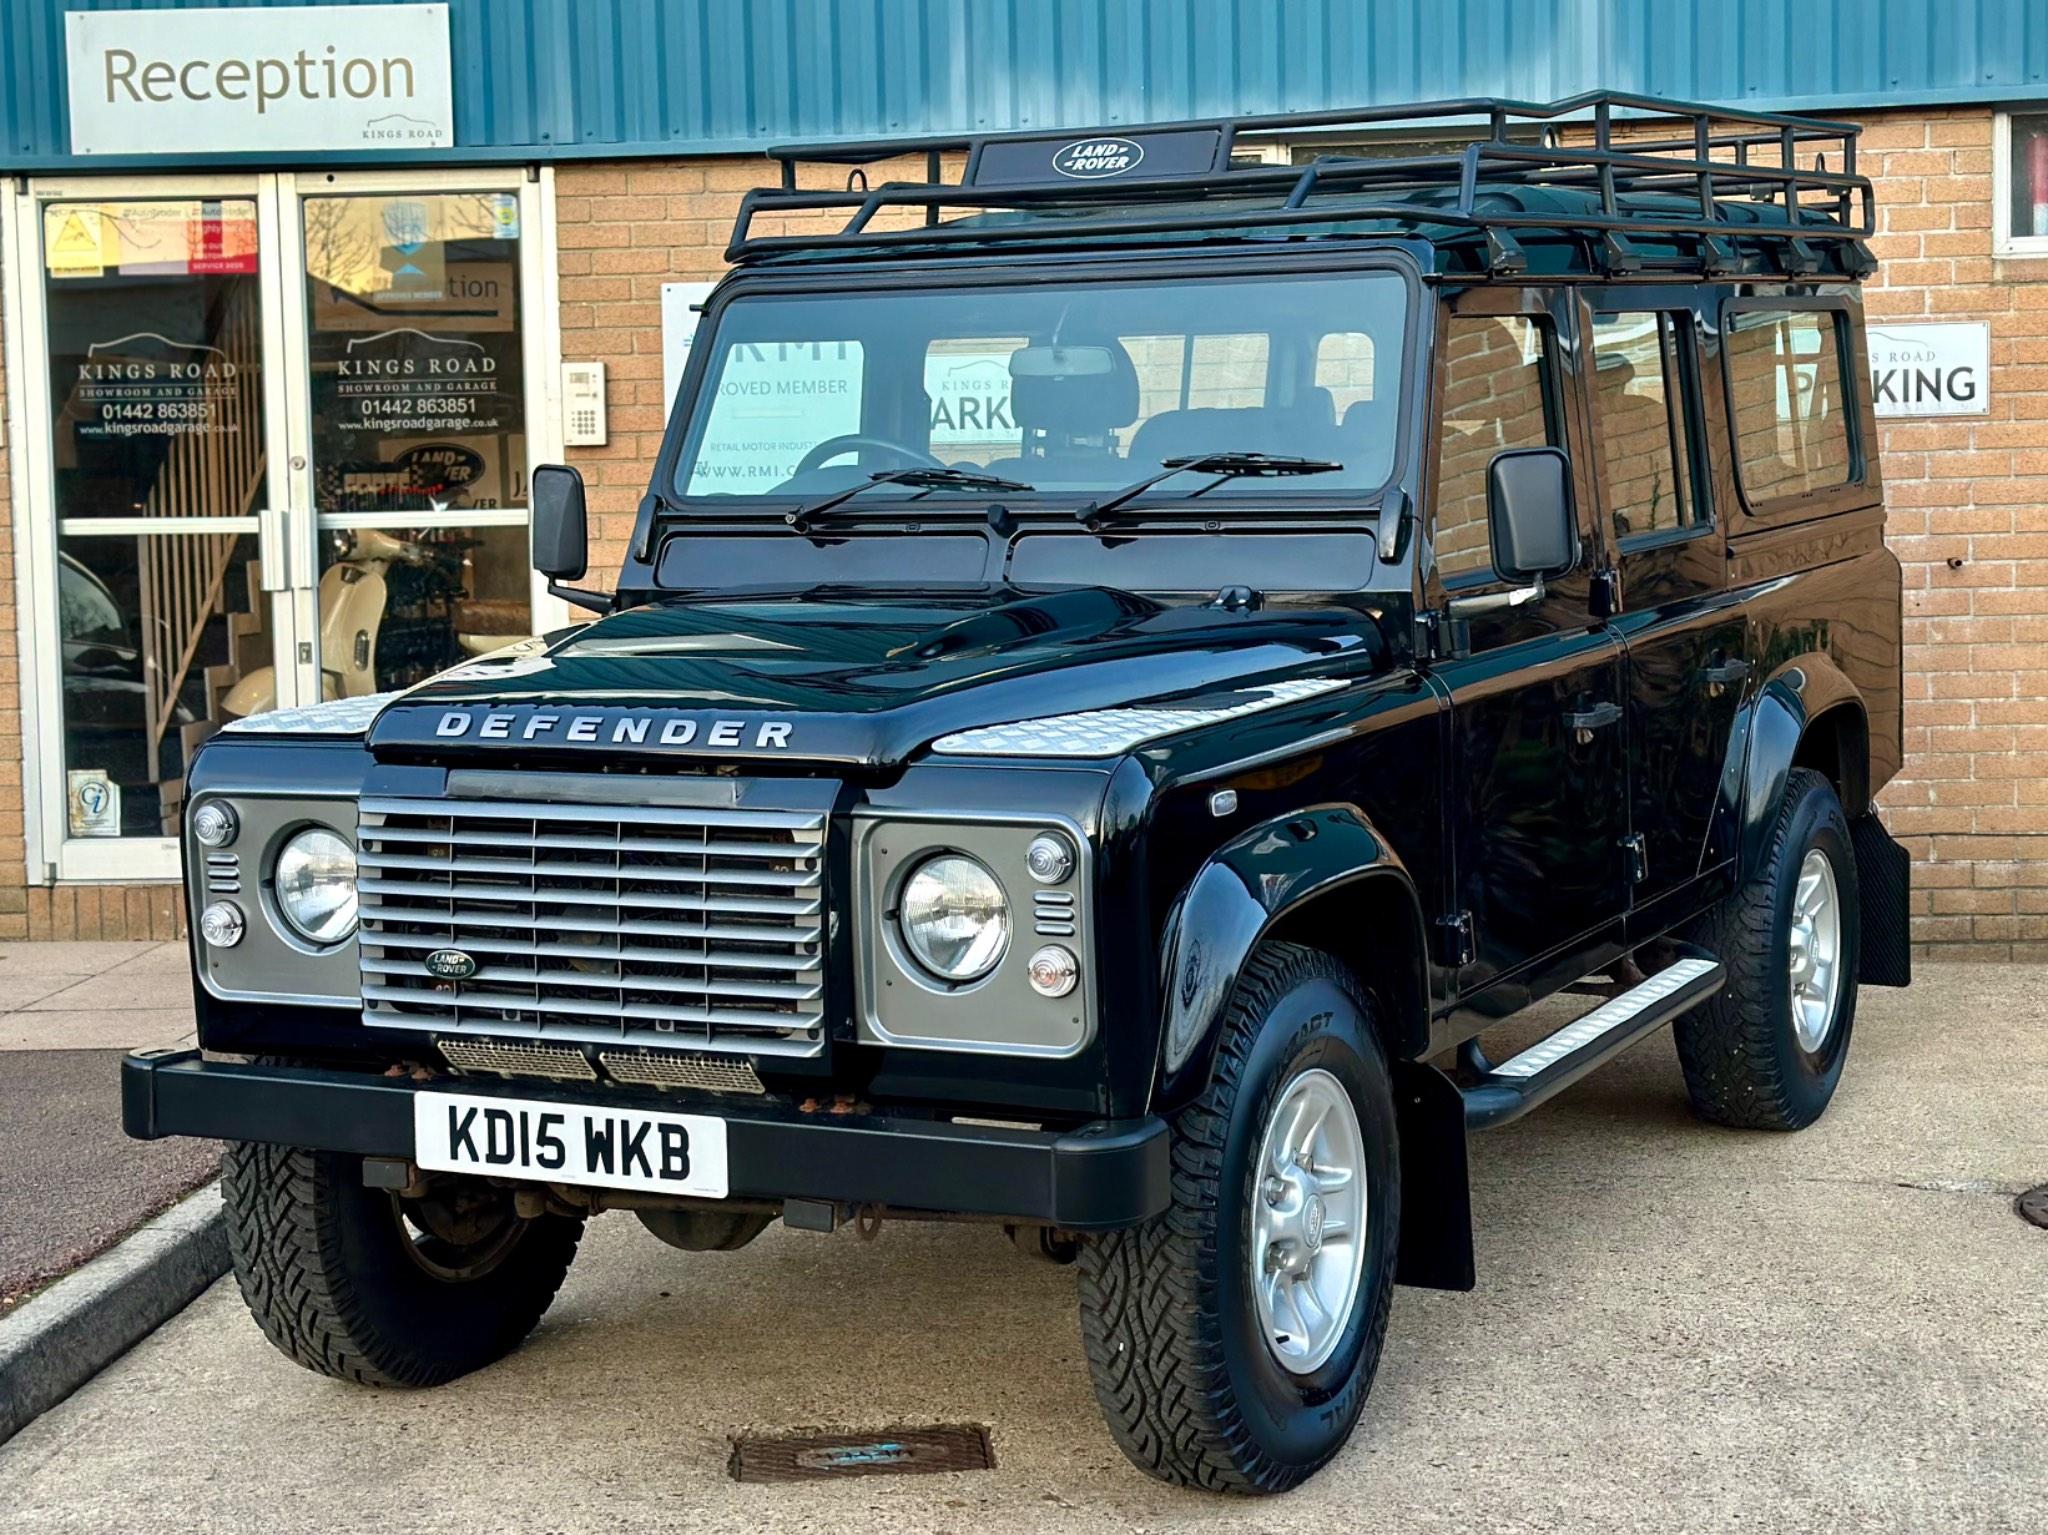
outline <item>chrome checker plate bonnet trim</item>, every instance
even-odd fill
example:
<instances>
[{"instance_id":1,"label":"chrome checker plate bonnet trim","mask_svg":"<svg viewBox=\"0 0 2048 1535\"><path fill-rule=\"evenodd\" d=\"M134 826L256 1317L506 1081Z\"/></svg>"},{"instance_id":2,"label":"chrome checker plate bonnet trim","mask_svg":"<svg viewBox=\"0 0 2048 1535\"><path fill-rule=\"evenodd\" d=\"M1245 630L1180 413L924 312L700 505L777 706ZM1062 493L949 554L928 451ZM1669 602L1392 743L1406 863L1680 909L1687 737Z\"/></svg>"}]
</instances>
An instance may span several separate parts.
<instances>
[{"instance_id":1,"label":"chrome checker plate bonnet trim","mask_svg":"<svg viewBox=\"0 0 2048 1535\"><path fill-rule=\"evenodd\" d=\"M1193 701L1180 705L1109 708L980 727L940 737L931 749L942 754L1038 757L1095 757L1117 755L1143 743L1240 716L1264 711L1340 689L1347 684L1342 678L1301 678L1229 691L1226 701Z\"/></svg>"}]
</instances>

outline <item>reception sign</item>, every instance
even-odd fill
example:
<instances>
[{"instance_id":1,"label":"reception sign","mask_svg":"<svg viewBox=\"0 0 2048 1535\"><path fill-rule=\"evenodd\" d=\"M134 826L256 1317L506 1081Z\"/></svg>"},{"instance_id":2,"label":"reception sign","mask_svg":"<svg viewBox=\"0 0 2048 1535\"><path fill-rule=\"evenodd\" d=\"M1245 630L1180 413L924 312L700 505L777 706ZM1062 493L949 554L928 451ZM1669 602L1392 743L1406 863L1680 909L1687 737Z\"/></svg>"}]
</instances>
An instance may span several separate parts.
<instances>
[{"instance_id":1,"label":"reception sign","mask_svg":"<svg viewBox=\"0 0 2048 1535\"><path fill-rule=\"evenodd\" d=\"M448 147L454 143L448 12L444 3L185 10L75 10L66 14L71 148L76 155L151 155L246 151L325 151Z\"/></svg>"}]
</instances>

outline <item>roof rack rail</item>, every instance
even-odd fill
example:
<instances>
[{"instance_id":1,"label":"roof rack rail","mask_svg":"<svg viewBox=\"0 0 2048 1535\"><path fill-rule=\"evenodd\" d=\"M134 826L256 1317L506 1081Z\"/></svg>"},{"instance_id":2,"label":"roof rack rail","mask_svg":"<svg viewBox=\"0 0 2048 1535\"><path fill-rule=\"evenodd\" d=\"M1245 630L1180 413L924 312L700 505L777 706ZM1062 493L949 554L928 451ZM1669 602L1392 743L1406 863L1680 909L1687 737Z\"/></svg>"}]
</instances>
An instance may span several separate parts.
<instances>
[{"instance_id":1,"label":"roof rack rail","mask_svg":"<svg viewBox=\"0 0 2048 1535\"><path fill-rule=\"evenodd\" d=\"M1360 109L1184 121L1111 131L972 135L776 147L767 153L780 167L780 185L746 193L725 256L736 264L791 251L1076 240L1067 221L999 223L943 222L941 212L1115 207L1137 210L1103 227L1121 235L1188 233L1394 219L1481 231L1494 269L1519 259L1514 230L1567 228L1598 245L1602 262L1631 261L1630 236L1689 237L1703 262L1727 270L1737 242L1762 242L1803 270L1816 262L1811 242L1842 246L1845 267L1861 276L1871 263L1859 244L1875 232L1870 181L1857 173L1857 123L1742 110L1619 92L1589 92L1549 103L1473 98ZM1460 150L1391 158L1327 154L1304 166L1231 163L1242 136L1376 127L1474 134ZM1596 198L1597 211L1560 218L1482 204L1482 193L1505 188L1575 190ZM867 185L866 165L922 154L926 179ZM838 209L850 214L840 227L755 234L757 217L797 215L805 222ZM843 190L800 189L801 166L854 167ZM1143 205L1276 198L1268 205L1142 211ZM922 213L907 227L873 227L889 210ZM1624 203L1631 194L1667 194L1683 204ZM1417 203L1414 194L1454 188L1456 198ZM948 157L965 156L959 180L945 180ZM1759 206L1779 209L1783 223L1756 221ZM1750 217L1738 217L1726 199L1746 199Z\"/></svg>"}]
</instances>

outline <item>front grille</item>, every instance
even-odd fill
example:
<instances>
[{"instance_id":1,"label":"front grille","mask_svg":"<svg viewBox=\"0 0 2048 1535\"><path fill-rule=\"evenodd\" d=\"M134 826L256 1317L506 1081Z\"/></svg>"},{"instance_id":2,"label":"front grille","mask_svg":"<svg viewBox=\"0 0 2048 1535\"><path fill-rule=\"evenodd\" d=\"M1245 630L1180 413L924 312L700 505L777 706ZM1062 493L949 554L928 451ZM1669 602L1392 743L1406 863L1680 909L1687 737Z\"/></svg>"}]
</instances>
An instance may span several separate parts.
<instances>
[{"instance_id":1,"label":"front grille","mask_svg":"<svg viewBox=\"0 0 2048 1535\"><path fill-rule=\"evenodd\" d=\"M360 804L359 837L363 1014L365 1024L574 1041L709 1046L762 1053L809 1054L822 1045L824 816L815 812L366 798ZM428 972L428 955L456 949L477 967L466 979L448 979Z\"/></svg>"}]
</instances>

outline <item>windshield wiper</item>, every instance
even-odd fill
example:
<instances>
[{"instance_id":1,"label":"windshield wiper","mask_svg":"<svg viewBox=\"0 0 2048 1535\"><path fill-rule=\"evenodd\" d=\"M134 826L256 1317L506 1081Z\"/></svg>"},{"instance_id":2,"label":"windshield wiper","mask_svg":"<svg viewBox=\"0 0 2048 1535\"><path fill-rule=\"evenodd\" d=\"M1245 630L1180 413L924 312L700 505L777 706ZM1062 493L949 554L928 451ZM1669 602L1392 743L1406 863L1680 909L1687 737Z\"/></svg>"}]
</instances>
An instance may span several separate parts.
<instances>
[{"instance_id":1,"label":"windshield wiper","mask_svg":"<svg viewBox=\"0 0 2048 1535\"><path fill-rule=\"evenodd\" d=\"M862 493L879 485L898 485L921 491L921 496L943 490L1000 494L1026 492L1034 488L1028 484L991 475L945 467L924 467L871 473L866 480L817 502L786 514L785 521L797 533L809 533L826 514Z\"/></svg>"},{"instance_id":2,"label":"windshield wiper","mask_svg":"<svg viewBox=\"0 0 2048 1535\"><path fill-rule=\"evenodd\" d=\"M1223 451L1162 460L1162 470L1081 508L1075 515L1093 532L1111 520L1111 514L1160 483L1182 473L1205 473L1217 476L1212 482L1190 493L1189 499L1203 495L1234 478L1272 478L1340 472L1343 463L1331 460L1243 451Z\"/></svg>"}]
</instances>

